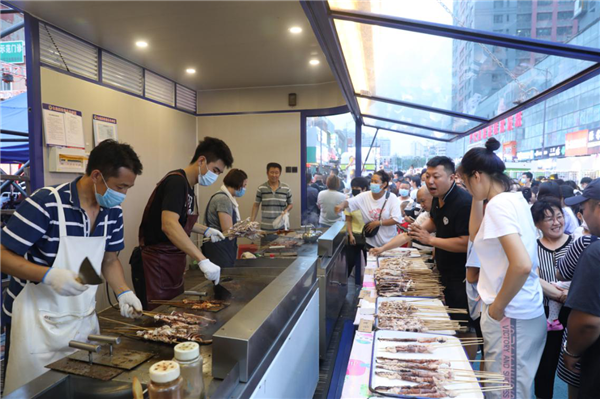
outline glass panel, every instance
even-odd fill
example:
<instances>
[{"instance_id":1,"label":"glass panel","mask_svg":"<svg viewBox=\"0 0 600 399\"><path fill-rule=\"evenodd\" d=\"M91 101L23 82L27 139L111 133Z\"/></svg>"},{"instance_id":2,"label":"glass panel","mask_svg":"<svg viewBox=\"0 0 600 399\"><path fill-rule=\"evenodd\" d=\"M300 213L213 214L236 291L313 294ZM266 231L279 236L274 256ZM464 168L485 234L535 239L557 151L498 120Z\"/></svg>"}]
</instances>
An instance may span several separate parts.
<instances>
[{"instance_id":1,"label":"glass panel","mask_svg":"<svg viewBox=\"0 0 600 399\"><path fill-rule=\"evenodd\" d=\"M600 14L600 0L580 1L535 1L527 0L512 1L508 0L482 1L421 0L417 1L383 0L358 1L353 0L329 0L330 7L335 10L352 10L377 14L387 16L398 17L463 27L484 31L509 35L534 38L548 41L566 43L577 41L579 45L598 48L598 39L589 41L590 37L598 34L586 31L591 25L595 25ZM576 38L581 35L589 37Z\"/></svg>"},{"instance_id":2,"label":"glass panel","mask_svg":"<svg viewBox=\"0 0 600 399\"><path fill-rule=\"evenodd\" d=\"M480 116L489 119L512 108L542 91L563 81L593 64L592 62L548 56L539 61L538 54L514 50L496 46L486 46L464 41L365 24L336 20L335 24L354 89L358 93L393 99Z\"/></svg>"},{"instance_id":3,"label":"glass panel","mask_svg":"<svg viewBox=\"0 0 600 399\"><path fill-rule=\"evenodd\" d=\"M437 155L445 155L446 147L445 143L403 135L383 130L379 130L372 148L370 147L377 129L366 126L362 128L362 150L363 167L362 176L367 176L377 170L383 169L390 173L398 171L408 172L412 166L415 174L419 175L421 170L425 165L428 159Z\"/></svg>"},{"instance_id":4,"label":"glass panel","mask_svg":"<svg viewBox=\"0 0 600 399\"><path fill-rule=\"evenodd\" d=\"M363 119L365 124L374 127L378 127L406 133L413 134L425 137L436 138L444 140L449 140L457 136L448 134L407 126L378 120L372 118L364 117Z\"/></svg>"},{"instance_id":5,"label":"glass panel","mask_svg":"<svg viewBox=\"0 0 600 399\"><path fill-rule=\"evenodd\" d=\"M460 118L455 118L445 115L397 105L361 98L357 98L360 108L361 113L410 123L417 124L433 128L443 129L460 133L464 132L476 126L478 122Z\"/></svg>"},{"instance_id":6,"label":"glass panel","mask_svg":"<svg viewBox=\"0 0 600 399\"><path fill-rule=\"evenodd\" d=\"M317 117L310 117L306 118L307 168L306 184L320 191L326 189L327 177L332 174L337 174L341 181L339 191L348 192L350 188L350 181L354 178L356 150L355 144L356 134L356 124L350 112L345 114ZM302 224L310 223L317 226L319 222L319 210L316 206L316 197L313 190L307 190L307 197L302 200L307 204L306 211L302 216Z\"/></svg>"}]
</instances>

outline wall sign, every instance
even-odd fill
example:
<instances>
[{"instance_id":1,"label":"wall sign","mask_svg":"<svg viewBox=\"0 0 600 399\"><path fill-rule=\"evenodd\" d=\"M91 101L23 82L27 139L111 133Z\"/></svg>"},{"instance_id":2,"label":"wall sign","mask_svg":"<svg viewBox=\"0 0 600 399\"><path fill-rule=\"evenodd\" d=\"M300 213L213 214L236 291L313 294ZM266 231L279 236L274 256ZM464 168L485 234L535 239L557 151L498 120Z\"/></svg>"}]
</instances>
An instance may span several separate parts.
<instances>
[{"instance_id":1,"label":"wall sign","mask_svg":"<svg viewBox=\"0 0 600 399\"><path fill-rule=\"evenodd\" d=\"M566 142L565 144L566 150L565 152L566 156L570 156L587 155L588 151L588 130L582 130L574 132L568 133L566 136Z\"/></svg>"},{"instance_id":2,"label":"wall sign","mask_svg":"<svg viewBox=\"0 0 600 399\"><path fill-rule=\"evenodd\" d=\"M85 148L83 128L82 112L62 107L49 104L43 104L43 118L45 138L47 146L62 146L76 148Z\"/></svg>"},{"instance_id":3,"label":"wall sign","mask_svg":"<svg viewBox=\"0 0 600 399\"><path fill-rule=\"evenodd\" d=\"M498 122L492 124L474 133L470 134L469 139L470 143L473 143L506 132L522 126L523 122L522 111L502 120Z\"/></svg>"},{"instance_id":4,"label":"wall sign","mask_svg":"<svg viewBox=\"0 0 600 399\"><path fill-rule=\"evenodd\" d=\"M588 134L588 154L593 154L600 153L600 127L593 129L589 129Z\"/></svg>"},{"instance_id":5,"label":"wall sign","mask_svg":"<svg viewBox=\"0 0 600 399\"><path fill-rule=\"evenodd\" d=\"M108 139L118 140L117 129L117 120L113 118L93 114L93 128L95 143L95 147L101 142Z\"/></svg>"},{"instance_id":6,"label":"wall sign","mask_svg":"<svg viewBox=\"0 0 600 399\"><path fill-rule=\"evenodd\" d=\"M517 159L517 142L515 141L508 141L510 142L505 142L503 145L503 152L504 160L507 161L511 162Z\"/></svg>"},{"instance_id":7,"label":"wall sign","mask_svg":"<svg viewBox=\"0 0 600 399\"><path fill-rule=\"evenodd\" d=\"M0 43L0 61L7 63L24 63L24 41L4 41Z\"/></svg>"}]
</instances>

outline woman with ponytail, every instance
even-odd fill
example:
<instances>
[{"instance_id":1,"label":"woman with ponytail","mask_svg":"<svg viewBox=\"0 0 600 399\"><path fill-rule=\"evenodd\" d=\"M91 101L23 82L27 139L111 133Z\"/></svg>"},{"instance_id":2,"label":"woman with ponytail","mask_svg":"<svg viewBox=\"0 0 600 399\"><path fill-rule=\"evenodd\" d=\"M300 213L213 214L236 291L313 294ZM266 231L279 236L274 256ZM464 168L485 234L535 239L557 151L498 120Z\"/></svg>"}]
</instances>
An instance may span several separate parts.
<instances>
[{"instance_id":1,"label":"woman with ponytail","mask_svg":"<svg viewBox=\"0 0 600 399\"><path fill-rule=\"evenodd\" d=\"M469 228L471 237L475 237L473 247L481 263L478 285L478 290L483 303L481 319L481 327L484 339L484 356L492 363L486 363L486 371L503 372L512 388L508 391L489 392L485 398L531 398L532 387L546 341L546 320L543 305L543 293L536 270L538 266L537 247L537 234L529 206L521 193L510 193L511 179L504 174L505 164L494 152L500 148L500 143L494 138L489 138L484 148L473 148L466 153L459 168L458 172L473 197ZM487 202L484 215L484 201Z\"/></svg>"}]
</instances>

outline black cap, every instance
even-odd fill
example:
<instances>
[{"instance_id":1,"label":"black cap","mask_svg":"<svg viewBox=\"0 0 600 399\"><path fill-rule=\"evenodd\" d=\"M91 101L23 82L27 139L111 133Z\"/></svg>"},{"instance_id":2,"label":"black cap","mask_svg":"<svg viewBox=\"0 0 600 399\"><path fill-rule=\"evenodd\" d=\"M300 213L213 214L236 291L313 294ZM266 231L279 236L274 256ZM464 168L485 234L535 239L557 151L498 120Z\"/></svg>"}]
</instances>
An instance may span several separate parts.
<instances>
[{"instance_id":1,"label":"black cap","mask_svg":"<svg viewBox=\"0 0 600 399\"><path fill-rule=\"evenodd\" d=\"M580 204L590 199L600 200L600 178L595 179L586 187L581 195L568 198L565 199L565 204L569 206Z\"/></svg>"}]
</instances>

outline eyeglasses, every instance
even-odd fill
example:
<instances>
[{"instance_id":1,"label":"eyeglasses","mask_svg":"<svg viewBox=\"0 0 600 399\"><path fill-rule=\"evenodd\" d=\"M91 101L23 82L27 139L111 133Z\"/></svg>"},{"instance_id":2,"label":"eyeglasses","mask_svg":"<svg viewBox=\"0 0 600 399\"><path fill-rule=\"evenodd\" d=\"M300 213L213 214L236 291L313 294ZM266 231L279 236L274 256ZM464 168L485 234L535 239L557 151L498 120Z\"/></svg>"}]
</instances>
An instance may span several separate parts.
<instances>
[{"instance_id":1,"label":"eyeglasses","mask_svg":"<svg viewBox=\"0 0 600 399\"><path fill-rule=\"evenodd\" d=\"M559 222L563 222L564 220L564 219L563 215L559 213L560 214L557 214L552 217L545 217L543 220L544 223L550 223Z\"/></svg>"}]
</instances>

